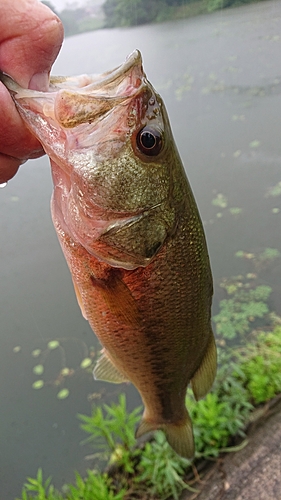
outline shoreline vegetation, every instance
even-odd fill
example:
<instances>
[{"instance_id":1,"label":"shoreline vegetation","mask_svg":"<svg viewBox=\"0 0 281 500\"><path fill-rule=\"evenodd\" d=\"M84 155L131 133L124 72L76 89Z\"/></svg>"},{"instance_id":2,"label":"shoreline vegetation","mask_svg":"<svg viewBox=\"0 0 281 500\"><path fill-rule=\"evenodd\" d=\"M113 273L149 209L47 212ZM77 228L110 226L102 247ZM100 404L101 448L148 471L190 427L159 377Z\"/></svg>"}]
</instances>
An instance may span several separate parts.
<instances>
[{"instance_id":1,"label":"shoreline vegetation","mask_svg":"<svg viewBox=\"0 0 281 500\"><path fill-rule=\"evenodd\" d=\"M195 402L190 389L187 393L186 404L193 422L196 448L194 461L183 459L173 452L161 431L157 431L146 440L136 444L134 436L135 428L141 417L141 407L127 413L125 394L120 394L117 402L110 405L93 406L91 415L78 415L81 427L89 436L86 441L93 444L93 466L85 478L76 473L76 485L65 485L59 493L51 483L51 479L44 479L40 468L36 478L28 478L23 488L21 500L115 500L161 500L170 499L179 500L183 491L188 490L196 494L200 489L200 475L206 471L206 467L223 453L238 451L247 445L247 430L252 423L265 416L268 409L281 396L281 318L272 310L271 303L272 288L266 284L266 274L279 260L281 255L277 249L267 248L257 254L242 251L236 252L236 258L240 260L243 274L221 280L218 293L222 295L217 313L213 317L218 349L219 369L213 389L203 400Z\"/></svg>"},{"instance_id":2,"label":"shoreline vegetation","mask_svg":"<svg viewBox=\"0 0 281 500\"><path fill-rule=\"evenodd\" d=\"M52 4L52 0L40 0L45 4L59 16L63 23L66 37L86 32L105 28L126 27L184 19L210 13L222 9L239 6L260 1L261 0L129 0L105 0L103 4L101 0L88 0L84 6L77 7L77 4L70 2L69 6L58 13Z\"/></svg>"}]
</instances>

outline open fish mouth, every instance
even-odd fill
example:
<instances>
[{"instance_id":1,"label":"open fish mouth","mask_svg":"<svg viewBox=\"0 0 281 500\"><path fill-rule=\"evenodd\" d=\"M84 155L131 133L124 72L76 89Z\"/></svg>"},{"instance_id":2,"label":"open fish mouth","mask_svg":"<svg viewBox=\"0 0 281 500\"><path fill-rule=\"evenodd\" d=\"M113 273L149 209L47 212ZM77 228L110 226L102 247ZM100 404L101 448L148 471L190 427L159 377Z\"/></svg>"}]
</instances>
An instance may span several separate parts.
<instances>
[{"instance_id":1,"label":"open fish mouth","mask_svg":"<svg viewBox=\"0 0 281 500\"><path fill-rule=\"evenodd\" d=\"M95 149L103 150L116 139L116 129L123 141L126 136L130 125L125 109L133 100L137 99L140 94L145 93L149 84L143 70L141 53L136 49L121 65L114 69L101 74L85 75L70 77L51 77L48 92L43 92L22 88L7 75L0 72L0 79L9 90L20 113L24 119L27 126L42 144L45 151L61 168L66 169L66 159L70 162L71 151L89 151ZM111 147L110 156L115 155ZM132 123L136 120L133 112Z\"/></svg>"},{"instance_id":2,"label":"open fish mouth","mask_svg":"<svg viewBox=\"0 0 281 500\"><path fill-rule=\"evenodd\" d=\"M116 68L99 75L83 75L72 77L51 77L48 91L44 92L21 88L14 80L4 73L0 73L0 79L14 96L15 103L19 108L23 107L31 112L39 113L47 118L54 118L60 127L71 128L83 123L91 123L119 104L136 95L143 90L146 84L146 76L143 70L141 54L137 49L126 58L125 62Z\"/></svg>"},{"instance_id":3,"label":"open fish mouth","mask_svg":"<svg viewBox=\"0 0 281 500\"><path fill-rule=\"evenodd\" d=\"M0 71L0 79L8 89L16 94L18 98L30 97L41 94L45 95L49 92L55 91L59 88L69 88L73 87L78 93L80 86L81 92L86 91L87 93L97 91L101 89L114 89L115 93L116 84L120 83L129 73L130 75L133 68L140 70L140 79L145 75L142 66L142 57L139 50L135 49L132 53L128 55L125 61L120 65L112 70L107 71L101 74L83 75L71 77L57 76L51 77L48 91L42 92L29 89L23 89L8 75ZM128 89L128 96L131 95L129 87Z\"/></svg>"},{"instance_id":4,"label":"open fish mouth","mask_svg":"<svg viewBox=\"0 0 281 500\"><path fill-rule=\"evenodd\" d=\"M136 49L128 56L124 62L116 68L99 75L81 75L80 79L81 92L86 92L86 93L102 91L102 94L107 95L116 94L116 87L120 84L129 76L128 86L121 90L124 98L132 96L141 85L143 77L145 77L142 66L142 59L140 51ZM77 77L52 77L50 81L50 87L57 86L61 88L69 88L73 82L76 92L80 92L77 86Z\"/></svg>"}]
</instances>

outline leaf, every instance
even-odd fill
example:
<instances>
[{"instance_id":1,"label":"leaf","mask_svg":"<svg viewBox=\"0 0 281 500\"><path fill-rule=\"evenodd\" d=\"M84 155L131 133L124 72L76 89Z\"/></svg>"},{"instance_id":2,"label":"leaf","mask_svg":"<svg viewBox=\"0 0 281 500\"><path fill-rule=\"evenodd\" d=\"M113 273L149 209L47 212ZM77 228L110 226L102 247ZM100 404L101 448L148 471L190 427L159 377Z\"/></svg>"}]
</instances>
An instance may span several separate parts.
<instances>
[{"instance_id":1,"label":"leaf","mask_svg":"<svg viewBox=\"0 0 281 500\"><path fill-rule=\"evenodd\" d=\"M255 148L259 147L261 143L260 142L259 140L254 140L250 142L249 145L250 148Z\"/></svg>"},{"instance_id":2,"label":"leaf","mask_svg":"<svg viewBox=\"0 0 281 500\"><path fill-rule=\"evenodd\" d=\"M44 372L44 366L41 364L34 366L33 369L33 373L37 375L42 375Z\"/></svg>"},{"instance_id":3,"label":"leaf","mask_svg":"<svg viewBox=\"0 0 281 500\"><path fill-rule=\"evenodd\" d=\"M59 347L60 343L59 345L59 341L55 340L51 341L49 341L47 345L48 349L53 350Z\"/></svg>"},{"instance_id":4,"label":"leaf","mask_svg":"<svg viewBox=\"0 0 281 500\"><path fill-rule=\"evenodd\" d=\"M34 350L33 350L31 354L32 354L33 357L37 357L41 354L41 350L40 349L36 349Z\"/></svg>"},{"instance_id":5,"label":"leaf","mask_svg":"<svg viewBox=\"0 0 281 500\"><path fill-rule=\"evenodd\" d=\"M42 380L38 380L36 381L32 384L32 388L38 390L36 389L41 389L44 385L44 381Z\"/></svg>"},{"instance_id":6,"label":"leaf","mask_svg":"<svg viewBox=\"0 0 281 500\"><path fill-rule=\"evenodd\" d=\"M226 196L224 196L224 195L220 193L212 200L212 204L221 208L226 208L228 203Z\"/></svg>"},{"instance_id":7,"label":"leaf","mask_svg":"<svg viewBox=\"0 0 281 500\"><path fill-rule=\"evenodd\" d=\"M69 395L69 390L66 388L65 388L60 391L59 391L57 395L57 399L66 399Z\"/></svg>"},{"instance_id":8,"label":"leaf","mask_svg":"<svg viewBox=\"0 0 281 500\"><path fill-rule=\"evenodd\" d=\"M92 359L90 358L84 358L81 363L80 366L83 369L85 369L91 366L92 364Z\"/></svg>"}]
</instances>

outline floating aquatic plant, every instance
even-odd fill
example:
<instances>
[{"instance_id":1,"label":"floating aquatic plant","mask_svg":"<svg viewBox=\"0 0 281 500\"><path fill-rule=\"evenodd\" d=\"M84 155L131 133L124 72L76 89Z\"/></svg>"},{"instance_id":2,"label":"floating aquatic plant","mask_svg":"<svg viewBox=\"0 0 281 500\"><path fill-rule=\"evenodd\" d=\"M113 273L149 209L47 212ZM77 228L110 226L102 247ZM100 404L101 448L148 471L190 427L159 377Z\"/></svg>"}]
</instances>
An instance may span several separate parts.
<instances>
[{"instance_id":1,"label":"floating aquatic plant","mask_svg":"<svg viewBox=\"0 0 281 500\"><path fill-rule=\"evenodd\" d=\"M44 381L42 380L38 380L36 381L32 384L32 388L38 390L36 389L41 389L44 385Z\"/></svg>"},{"instance_id":2,"label":"floating aquatic plant","mask_svg":"<svg viewBox=\"0 0 281 500\"><path fill-rule=\"evenodd\" d=\"M229 212L233 215L238 215L242 213L242 208L236 207L231 207L230 209L229 207Z\"/></svg>"},{"instance_id":3,"label":"floating aquatic plant","mask_svg":"<svg viewBox=\"0 0 281 500\"><path fill-rule=\"evenodd\" d=\"M39 357L42 351L40 350L42 349L36 349L34 350L33 350L31 354L32 354L33 357Z\"/></svg>"},{"instance_id":4,"label":"floating aquatic plant","mask_svg":"<svg viewBox=\"0 0 281 500\"><path fill-rule=\"evenodd\" d=\"M242 151L241 150L237 150L233 153L233 157L236 158L238 158L242 153Z\"/></svg>"},{"instance_id":5,"label":"floating aquatic plant","mask_svg":"<svg viewBox=\"0 0 281 500\"><path fill-rule=\"evenodd\" d=\"M58 340L51 340L53 341L49 341L47 345L48 349L53 350L59 347L60 344Z\"/></svg>"},{"instance_id":6,"label":"floating aquatic plant","mask_svg":"<svg viewBox=\"0 0 281 500\"><path fill-rule=\"evenodd\" d=\"M271 287L264 285L255 286L250 284L243 276L238 276L228 280L222 281L221 286L226 292L229 297L220 301L220 312L212 318L216 326L217 334L226 339L232 339L238 336L244 335L249 332L253 324L257 319L261 319L265 320L266 315L269 311L267 301L272 290Z\"/></svg>"},{"instance_id":7,"label":"floating aquatic plant","mask_svg":"<svg viewBox=\"0 0 281 500\"><path fill-rule=\"evenodd\" d=\"M84 358L81 363L80 366L83 369L89 368L92 364L93 360L92 359L87 357L88 358Z\"/></svg>"},{"instance_id":8,"label":"floating aquatic plant","mask_svg":"<svg viewBox=\"0 0 281 500\"><path fill-rule=\"evenodd\" d=\"M57 395L57 399L66 399L69 395L69 391L70 393L69 389L65 388L61 390L60 390Z\"/></svg>"},{"instance_id":9,"label":"floating aquatic plant","mask_svg":"<svg viewBox=\"0 0 281 500\"><path fill-rule=\"evenodd\" d=\"M54 374L52 378L48 374L48 380L40 386L41 382L32 386L35 388L40 388L44 385L53 386L57 393L58 387L62 389L55 395L59 399L64 399L68 397L70 389L65 389L64 386L66 379L73 376L77 373L81 373L81 370L87 371L92 366L95 355L95 351L93 347L88 348L88 346L82 340L75 338L61 338L47 341L46 344L45 349L34 349L31 354L33 358L37 358L37 363L32 369L34 374L40 376L45 372L45 368L49 359ZM78 346L76 366L72 367L68 367L68 353L67 346L69 342L73 342ZM53 351L57 351L56 354L53 355ZM55 369L54 364L59 366ZM50 373L49 369L46 373ZM70 360L73 364L73 359Z\"/></svg>"},{"instance_id":10,"label":"floating aquatic plant","mask_svg":"<svg viewBox=\"0 0 281 500\"><path fill-rule=\"evenodd\" d=\"M251 261L254 266L256 271L259 272L268 268L268 266L272 264L275 259L280 258L281 254L278 249L268 247L264 249L264 251L257 253L246 252L241 250L236 252L235 255L236 257L245 259Z\"/></svg>"},{"instance_id":11,"label":"floating aquatic plant","mask_svg":"<svg viewBox=\"0 0 281 500\"><path fill-rule=\"evenodd\" d=\"M44 366L41 364L34 366L33 369L33 373L37 375L42 375L44 372Z\"/></svg>"},{"instance_id":12,"label":"floating aquatic plant","mask_svg":"<svg viewBox=\"0 0 281 500\"><path fill-rule=\"evenodd\" d=\"M260 145L261 144L259 140L254 140L249 143L249 147L253 149L256 148L258 148Z\"/></svg>"},{"instance_id":13,"label":"floating aquatic plant","mask_svg":"<svg viewBox=\"0 0 281 500\"><path fill-rule=\"evenodd\" d=\"M276 197L281 195L281 181L275 185L271 187L267 190L266 197Z\"/></svg>"},{"instance_id":14,"label":"floating aquatic plant","mask_svg":"<svg viewBox=\"0 0 281 500\"><path fill-rule=\"evenodd\" d=\"M220 193L212 200L212 204L221 208L226 208L228 204L228 201L226 196Z\"/></svg>"}]
</instances>

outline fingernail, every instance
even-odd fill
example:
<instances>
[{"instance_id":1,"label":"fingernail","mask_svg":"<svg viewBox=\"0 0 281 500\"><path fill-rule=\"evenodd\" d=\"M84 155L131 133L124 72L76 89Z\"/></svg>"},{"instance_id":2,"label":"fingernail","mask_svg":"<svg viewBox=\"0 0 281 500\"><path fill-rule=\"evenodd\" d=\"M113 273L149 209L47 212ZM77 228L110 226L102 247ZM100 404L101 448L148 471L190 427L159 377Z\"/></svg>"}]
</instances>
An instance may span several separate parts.
<instances>
[{"instance_id":1,"label":"fingernail","mask_svg":"<svg viewBox=\"0 0 281 500\"><path fill-rule=\"evenodd\" d=\"M40 72L42 73L37 73L33 75L29 83L29 84L28 88L34 90L43 91L47 91L49 87L49 73L47 72Z\"/></svg>"}]
</instances>

